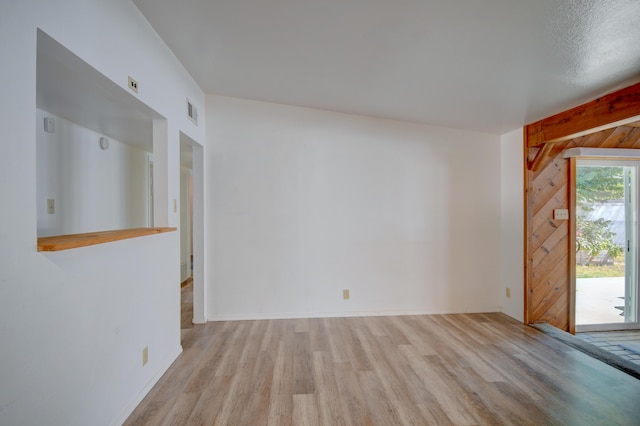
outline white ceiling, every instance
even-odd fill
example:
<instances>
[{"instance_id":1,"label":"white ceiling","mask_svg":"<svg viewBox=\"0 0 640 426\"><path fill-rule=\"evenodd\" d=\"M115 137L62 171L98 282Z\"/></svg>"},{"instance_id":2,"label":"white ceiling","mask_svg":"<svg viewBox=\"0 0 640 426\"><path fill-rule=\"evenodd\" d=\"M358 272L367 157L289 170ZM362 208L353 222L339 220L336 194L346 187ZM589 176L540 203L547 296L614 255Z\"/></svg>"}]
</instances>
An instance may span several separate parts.
<instances>
[{"instance_id":1,"label":"white ceiling","mask_svg":"<svg viewBox=\"0 0 640 426\"><path fill-rule=\"evenodd\" d=\"M501 134L590 100L640 79L640 1L634 0L132 0L137 6L206 93L224 95Z\"/></svg>"}]
</instances>

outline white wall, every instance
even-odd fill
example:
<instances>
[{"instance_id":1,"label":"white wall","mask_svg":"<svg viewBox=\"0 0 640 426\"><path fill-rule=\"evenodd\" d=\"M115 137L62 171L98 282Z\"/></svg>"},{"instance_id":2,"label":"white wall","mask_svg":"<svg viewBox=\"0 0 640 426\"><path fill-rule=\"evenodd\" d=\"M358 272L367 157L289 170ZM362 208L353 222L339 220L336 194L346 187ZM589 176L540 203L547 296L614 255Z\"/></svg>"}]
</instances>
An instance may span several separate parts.
<instances>
[{"instance_id":1,"label":"white wall","mask_svg":"<svg viewBox=\"0 0 640 426\"><path fill-rule=\"evenodd\" d=\"M37 206L38 236L61 235L148 226L148 152L109 137L110 147L106 150L100 149L99 140L103 135L44 111L37 109L36 124L37 160L36 164L37 182ZM55 133L44 132L43 122L45 117L55 119ZM49 214L47 208L47 199L55 199L55 214Z\"/></svg>"},{"instance_id":2,"label":"white wall","mask_svg":"<svg viewBox=\"0 0 640 426\"><path fill-rule=\"evenodd\" d=\"M500 136L491 135L258 102L212 96L207 98L207 150L206 161L208 193L208 228L208 319L408 313L440 313L500 311L500 193ZM351 290L351 300L342 300L342 289Z\"/></svg>"},{"instance_id":3,"label":"white wall","mask_svg":"<svg viewBox=\"0 0 640 426\"><path fill-rule=\"evenodd\" d=\"M138 98L167 119L168 130L166 200L164 207L169 225L178 226L179 215L170 208L173 199L179 199L179 131L204 144L204 122L198 128L185 116L185 98L189 97L202 111L205 96L129 0L35 0L29 1L9 0L0 3L0 127L3 133L0 160L0 193L3 197L0 212L0 398L0 425L96 425L116 423L122 420L179 353L179 235L174 232L50 254L36 252L37 213L36 192L36 36L38 27L116 83L126 88L128 74L139 82ZM149 346L149 363L142 368L141 355L143 346Z\"/></svg>"},{"instance_id":4,"label":"white wall","mask_svg":"<svg viewBox=\"0 0 640 426\"><path fill-rule=\"evenodd\" d=\"M523 160L523 129L518 129L501 136L501 171L502 175L501 198L502 214L501 247L501 288L502 312L520 321L524 321L524 214L523 181L524 177ZM506 288L510 288L511 293L510 297L506 297Z\"/></svg>"}]
</instances>

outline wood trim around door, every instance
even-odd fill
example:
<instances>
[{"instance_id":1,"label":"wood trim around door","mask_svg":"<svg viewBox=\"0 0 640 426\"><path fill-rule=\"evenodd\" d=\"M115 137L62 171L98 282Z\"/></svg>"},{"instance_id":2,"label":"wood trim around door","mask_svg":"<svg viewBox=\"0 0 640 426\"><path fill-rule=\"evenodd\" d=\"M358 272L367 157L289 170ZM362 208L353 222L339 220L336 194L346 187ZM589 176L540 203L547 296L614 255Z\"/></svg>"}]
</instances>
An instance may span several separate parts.
<instances>
[{"instance_id":1,"label":"wood trim around door","mask_svg":"<svg viewBox=\"0 0 640 426\"><path fill-rule=\"evenodd\" d=\"M523 316L525 324L530 324L531 322L529 318L531 309L529 298L530 284L531 281L529 275L530 268L529 261L529 249L528 236L530 236L532 232L530 225L529 195L530 185L529 179L530 171L528 166L529 162L528 155L528 134L526 126L523 130L523 171L524 175L523 180L524 223L525 237L523 240L524 246L524 260L523 258L524 266L523 270L524 280L524 305L524 314Z\"/></svg>"},{"instance_id":2,"label":"wood trim around door","mask_svg":"<svg viewBox=\"0 0 640 426\"><path fill-rule=\"evenodd\" d=\"M576 291L576 204L576 191L577 159L573 156L569 161L569 180L568 184L569 190L569 250L568 256L569 268L569 332L575 335Z\"/></svg>"}]
</instances>

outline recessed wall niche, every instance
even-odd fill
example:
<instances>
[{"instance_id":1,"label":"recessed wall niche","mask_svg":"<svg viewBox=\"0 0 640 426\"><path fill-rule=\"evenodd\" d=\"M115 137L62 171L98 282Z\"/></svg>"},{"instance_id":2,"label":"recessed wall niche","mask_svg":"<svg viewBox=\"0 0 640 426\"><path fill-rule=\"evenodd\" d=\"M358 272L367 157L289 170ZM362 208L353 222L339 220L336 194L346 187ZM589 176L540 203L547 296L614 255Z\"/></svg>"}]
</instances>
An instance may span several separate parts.
<instances>
[{"instance_id":1,"label":"recessed wall niche","mask_svg":"<svg viewBox=\"0 0 640 426\"><path fill-rule=\"evenodd\" d=\"M95 69L42 31L38 29L37 40L36 121L37 213L37 236L41 237L153 226L153 217L154 179L161 171L153 168L154 137L166 141L166 135L154 135L154 121L165 120L162 116Z\"/></svg>"}]
</instances>

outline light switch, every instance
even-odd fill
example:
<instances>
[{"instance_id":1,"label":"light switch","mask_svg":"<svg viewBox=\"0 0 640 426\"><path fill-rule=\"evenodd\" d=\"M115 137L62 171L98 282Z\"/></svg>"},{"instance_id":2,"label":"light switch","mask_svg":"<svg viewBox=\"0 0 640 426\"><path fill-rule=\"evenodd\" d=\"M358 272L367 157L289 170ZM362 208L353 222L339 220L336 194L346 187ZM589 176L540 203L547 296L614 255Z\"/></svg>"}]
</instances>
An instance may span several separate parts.
<instances>
[{"instance_id":1,"label":"light switch","mask_svg":"<svg viewBox=\"0 0 640 426\"><path fill-rule=\"evenodd\" d=\"M568 209L554 209L553 213L555 221L556 220L568 220L569 218L569 214Z\"/></svg>"},{"instance_id":2,"label":"light switch","mask_svg":"<svg viewBox=\"0 0 640 426\"><path fill-rule=\"evenodd\" d=\"M47 199L47 213L50 214L55 214L55 200L53 199Z\"/></svg>"}]
</instances>

